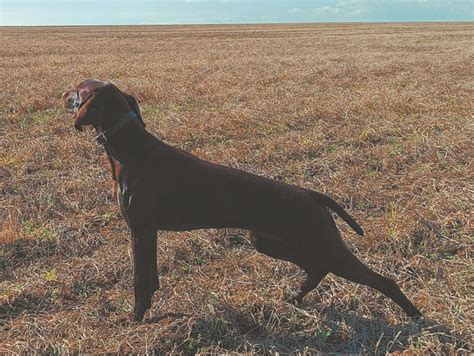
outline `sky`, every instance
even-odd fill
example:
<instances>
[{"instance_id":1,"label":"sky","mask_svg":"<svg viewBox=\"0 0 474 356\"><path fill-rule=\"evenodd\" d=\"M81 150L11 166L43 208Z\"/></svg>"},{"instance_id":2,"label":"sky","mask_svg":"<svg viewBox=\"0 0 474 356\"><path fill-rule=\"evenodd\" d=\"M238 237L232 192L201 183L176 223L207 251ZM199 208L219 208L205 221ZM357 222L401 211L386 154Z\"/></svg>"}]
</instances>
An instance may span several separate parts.
<instances>
[{"instance_id":1,"label":"sky","mask_svg":"<svg viewBox=\"0 0 474 356\"><path fill-rule=\"evenodd\" d=\"M0 26L21 25L89 25L164 24L211 24L234 23L288 23L311 22L396 22L437 21L474 21L474 0L302 0L0 0Z\"/></svg>"}]
</instances>

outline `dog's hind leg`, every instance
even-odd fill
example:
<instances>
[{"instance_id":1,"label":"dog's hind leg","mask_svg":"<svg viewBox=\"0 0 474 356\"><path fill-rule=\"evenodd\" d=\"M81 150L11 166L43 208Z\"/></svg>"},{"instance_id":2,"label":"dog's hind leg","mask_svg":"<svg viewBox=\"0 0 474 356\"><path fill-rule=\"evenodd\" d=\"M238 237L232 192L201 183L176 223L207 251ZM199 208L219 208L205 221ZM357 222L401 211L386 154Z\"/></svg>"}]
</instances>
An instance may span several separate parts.
<instances>
[{"instance_id":1,"label":"dog's hind leg","mask_svg":"<svg viewBox=\"0 0 474 356\"><path fill-rule=\"evenodd\" d=\"M336 268L335 264L331 272L339 276L354 282L372 287L391 299L395 302L411 317L420 317L421 313L409 300L400 289L396 283L392 279L384 277L370 269L357 259L351 252L347 250L347 253Z\"/></svg>"},{"instance_id":2,"label":"dog's hind leg","mask_svg":"<svg viewBox=\"0 0 474 356\"><path fill-rule=\"evenodd\" d=\"M306 294L313 290L326 275L328 272L325 270L306 270L304 266L301 264L302 260L301 256L295 248L289 246L276 236L257 232L251 232L251 241L257 250L258 251L272 257L294 263L298 265L305 270L308 274L305 280L297 292L297 295L285 299L294 305L296 303L301 304L302 300Z\"/></svg>"},{"instance_id":3,"label":"dog's hind leg","mask_svg":"<svg viewBox=\"0 0 474 356\"><path fill-rule=\"evenodd\" d=\"M327 274L327 271L319 271L315 272L313 271L309 273L297 292L298 294L295 296L291 297L288 301L293 304L301 304L303 299L305 295L314 289Z\"/></svg>"}]
</instances>

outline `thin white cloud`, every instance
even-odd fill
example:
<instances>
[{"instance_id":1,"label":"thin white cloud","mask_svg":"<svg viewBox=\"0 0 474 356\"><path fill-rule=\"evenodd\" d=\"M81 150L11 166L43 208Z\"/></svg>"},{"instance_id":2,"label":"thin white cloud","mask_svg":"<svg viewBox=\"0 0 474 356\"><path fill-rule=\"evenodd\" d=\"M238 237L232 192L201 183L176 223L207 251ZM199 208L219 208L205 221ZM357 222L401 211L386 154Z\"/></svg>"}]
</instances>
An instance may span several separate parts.
<instances>
[{"instance_id":1,"label":"thin white cloud","mask_svg":"<svg viewBox=\"0 0 474 356\"><path fill-rule=\"evenodd\" d=\"M309 20L320 21L426 21L432 21L455 20L460 19L472 21L474 16L474 0L457 0L456 2L443 0L342 0L324 4L314 7L295 7L289 11L290 16L299 17Z\"/></svg>"}]
</instances>

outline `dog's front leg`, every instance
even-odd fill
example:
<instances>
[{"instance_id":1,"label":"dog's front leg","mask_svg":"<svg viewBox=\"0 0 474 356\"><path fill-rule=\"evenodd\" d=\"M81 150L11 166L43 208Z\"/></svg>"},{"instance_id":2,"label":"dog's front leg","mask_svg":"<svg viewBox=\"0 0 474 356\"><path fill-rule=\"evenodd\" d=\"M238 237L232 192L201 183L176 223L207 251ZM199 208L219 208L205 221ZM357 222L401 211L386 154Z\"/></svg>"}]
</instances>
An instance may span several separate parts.
<instances>
[{"instance_id":1,"label":"dog's front leg","mask_svg":"<svg viewBox=\"0 0 474 356\"><path fill-rule=\"evenodd\" d=\"M151 307L151 300L154 293L159 287L158 273L157 270L156 229L151 227L131 223L130 226L132 237L132 241L134 276L134 293L135 303L133 317L133 321L142 321L145 311Z\"/></svg>"}]
</instances>

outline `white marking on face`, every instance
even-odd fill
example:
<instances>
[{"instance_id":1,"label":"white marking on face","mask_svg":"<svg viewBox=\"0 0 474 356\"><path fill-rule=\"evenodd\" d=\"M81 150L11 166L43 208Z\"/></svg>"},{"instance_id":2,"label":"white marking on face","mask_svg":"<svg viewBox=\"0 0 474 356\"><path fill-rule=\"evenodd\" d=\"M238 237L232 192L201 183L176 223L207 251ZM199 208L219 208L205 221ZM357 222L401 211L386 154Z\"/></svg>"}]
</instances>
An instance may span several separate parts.
<instances>
[{"instance_id":1,"label":"white marking on face","mask_svg":"<svg viewBox=\"0 0 474 356\"><path fill-rule=\"evenodd\" d=\"M76 91L77 92L71 92L68 97L67 102L67 111L70 113L77 113L82 102L82 99L80 94Z\"/></svg>"}]
</instances>

